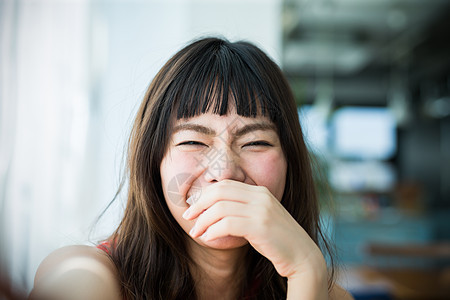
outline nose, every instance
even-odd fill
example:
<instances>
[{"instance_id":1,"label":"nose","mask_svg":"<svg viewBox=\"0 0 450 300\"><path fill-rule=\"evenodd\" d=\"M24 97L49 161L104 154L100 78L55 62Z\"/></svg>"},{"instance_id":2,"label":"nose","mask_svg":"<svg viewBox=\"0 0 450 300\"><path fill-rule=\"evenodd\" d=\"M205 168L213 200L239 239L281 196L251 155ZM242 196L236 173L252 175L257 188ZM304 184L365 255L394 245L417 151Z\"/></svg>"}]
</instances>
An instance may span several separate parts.
<instances>
[{"instance_id":1,"label":"nose","mask_svg":"<svg viewBox=\"0 0 450 300\"><path fill-rule=\"evenodd\" d=\"M205 168L204 175L206 182L218 182L222 180L229 179L243 182L245 179L245 173L240 164L240 159L238 155L228 146L222 147L214 147L209 149L204 158L205 164L204 163Z\"/></svg>"}]
</instances>

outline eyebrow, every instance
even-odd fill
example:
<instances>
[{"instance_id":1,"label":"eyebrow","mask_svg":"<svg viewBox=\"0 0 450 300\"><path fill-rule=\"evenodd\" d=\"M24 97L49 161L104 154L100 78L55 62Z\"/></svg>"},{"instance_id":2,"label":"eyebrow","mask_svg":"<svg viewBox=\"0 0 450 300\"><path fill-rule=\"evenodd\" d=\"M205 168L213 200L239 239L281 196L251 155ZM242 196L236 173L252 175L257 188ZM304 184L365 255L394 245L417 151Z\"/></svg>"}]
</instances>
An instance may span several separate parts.
<instances>
[{"instance_id":1,"label":"eyebrow","mask_svg":"<svg viewBox=\"0 0 450 300\"><path fill-rule=\"evenodd\" d=\"M262 122L260 123L254 123L246 125L241 128L238 129L235 134L234 134L236 138L238 138L251 132L259 130L264 131L272 130L276 132L276 129L274 124L266 122Z\"/></svg>"},{"instance_id":2,"label":"eyebrow","mask_svg":"<svg viewBox=\"0 0 450 300\"><path fill-rule=\"evenodd\" d=\"M180 124L174 127L173 132L173 133L177 133L179 131L184 130L188 130L198 132L207 135L216 135L216 132L212 129L208 127L202 125L189 123L184 123L186 124Z\"/></svg>"},{"instance_id":3,"label":"eyebrow","mask_svg":"<svg viewBox=\"0 0 450 300\"><path fill-rule=\"evenodd\" d=\"M251 132L259 130L266 131L271 130L276 131L276 128L274 124L267 122L261 122L259 123L254 123L245 125L237 130L234 134L235 137L238 138ZM217 135L216 131L209 127L197 124L189 123L181 124L174 127L173 133L183 130L188 130L211 136Z\"/></svg>"}]
</instances>

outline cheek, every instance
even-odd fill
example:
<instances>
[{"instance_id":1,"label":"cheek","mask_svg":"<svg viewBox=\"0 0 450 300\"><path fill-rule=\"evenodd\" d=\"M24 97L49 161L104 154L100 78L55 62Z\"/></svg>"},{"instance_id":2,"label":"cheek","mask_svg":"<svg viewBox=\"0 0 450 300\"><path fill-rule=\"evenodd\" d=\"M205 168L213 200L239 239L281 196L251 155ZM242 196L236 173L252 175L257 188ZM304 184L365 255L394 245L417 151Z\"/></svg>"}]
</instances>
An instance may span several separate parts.
<instances>
[{"instance_id":1,"label":"cheek","mask_svg":"<svg viewBox=\"0 0 450 300\"><path fill-rule=\"evenodd\" d=\"M177 177L179 181L183 177L190 177L196 169L198 165L198 160L192 155L187 154L182 152L174 151L167 153L162 162L160 171L163 182L163 188L167 188L167 183L174 180Z\"/></svg>"},{"instance_id":2,"label":"cheek","mask_svg":"<svg viewBox=\"0 0 450 300\"><path fill-rule=\"evenodd\" d=\"M247 170L249 175L255 182L258 185L267 187L270 191L280 202L284 192L286 177L287 168L287 164L283 154L281 153L275 152L273 153L268 153L255 161L249 162Z\"/></svg>"},{"instance_id":3,"label":"cheek","mask_svg":"<svg viewBox=\"0 0 450 300\"><path fill-rule=\"evenodd\" d=\"M188 207L186 200L186 194L192 186L192 181L195 177L192 173L198 163L196 160L184 153L177 153L174 151L167 153L162 161L160 170L162 187L167 205L173 216L182 228L187 232L192 228L194 222L187 221L181 216Z\"/></svg>"},{"instance_id":4,"label":"cheek","mask_svg":"<svg viewBox=\"0 0 450 300\"><path fill-rule=\"evenodd\" d=\"M196 165L198 165L198 160L195 156L191 154L178 151L169 151L165 156L161 164L161 174L177 174L186 172L187 173L192 172Z\"/></svg>"},{"instance_id":5,"label":"cheek","mask_svg":"<svg viewBox=\"0 0 450 300\"><path fill-rule=\"evenodd\" d=\"M192 155L183 152L171 151L165 156L161 164L160 172L161 174L161 182L165 197L169 207L175 206L176 207L186 208L186 193L192 188L197 188L192 186L192 184L196 177L195 171L196 172L198 164L198 160Z\"/></svg>"}]
</instances>

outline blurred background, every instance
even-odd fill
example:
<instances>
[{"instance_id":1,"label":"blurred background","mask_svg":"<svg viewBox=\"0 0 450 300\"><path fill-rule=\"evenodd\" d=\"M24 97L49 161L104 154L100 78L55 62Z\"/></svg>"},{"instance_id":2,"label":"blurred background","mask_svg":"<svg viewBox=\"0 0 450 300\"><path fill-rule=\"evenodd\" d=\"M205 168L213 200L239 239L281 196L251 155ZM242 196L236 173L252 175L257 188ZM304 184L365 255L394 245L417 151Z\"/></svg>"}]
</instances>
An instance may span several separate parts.
<instances>
[{"instance_id":1,"label":"blurred background","mask_svg":"<svg viewBox=\"0 0 450 300\"><path fill-rule=\"evenodd\" d=\"M0 276L6 289L15 288L30 291L38 264L53 250L67 244L92 244L109 235L120 220L124 196L112 205L98 222L98 217L114 197L123 173L125 148L133 117L151 79L170 56L191 40L208 35L223 36L231 40L246 39L263 48L283 69L295 93L300 121L311 152L325 178L318 176L318 185L324 208L323 219L328 233L336 242L339 266L338 281L358 299L450 299L450 2L446 0L138 0L131 1L63 0L0 0ZM334 203L328 201L330 193Z\"/></svg>"}]
</instances>

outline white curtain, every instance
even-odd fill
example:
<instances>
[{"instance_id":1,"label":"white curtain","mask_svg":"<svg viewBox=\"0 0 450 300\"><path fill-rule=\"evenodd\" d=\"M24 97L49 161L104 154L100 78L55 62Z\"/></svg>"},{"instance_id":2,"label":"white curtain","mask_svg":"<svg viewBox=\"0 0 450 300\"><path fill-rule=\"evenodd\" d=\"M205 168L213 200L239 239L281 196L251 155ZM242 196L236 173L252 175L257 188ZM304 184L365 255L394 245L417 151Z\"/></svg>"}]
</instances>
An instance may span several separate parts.
<instances>
[{"instance_id":1,"label":"white curtain","mask_svg":"<svg viewBox=\"0 0 450 300\"><path fill-rule=\"evenodd\" d=\"M31 271L49 251L63 244L85 242L82 236L93 216L93 211L99 207L91 204L96 195L96 176L89 170L95 170L96 140L96 131L91 129L96 116L89 98L89 66L87 62L88 11L86 3L80 2L61 3L45 1L3 1L1 7L1 47L0 150L1 260L2 272L8 272L15 282L27 286L33 280Z\"/></svg>"},{"instance_id":2,"label":"white curtain","mask_svg":"<svg viewBox=\"0 0 450 300\"><path fill-rule=\"evenodd\" d=\"M243 38L256 42L278 61L280 60L280 0L214 1L161 0L145 1L33 0L26 1L0 0L0 272L11 277L15 283L29 290L32 286L34 274L41 260L53 250L66 244L85 244L96 241L112 231L120 218L121 203L114 207L97 227L92 227L96 218L113 197L118 186L123 165L123 153L133 116L149 82L170 55L191 40L203 35L220 34L232 39ZM98 229L89 235L93 228Z\"/></svg>"}]
</instances>

